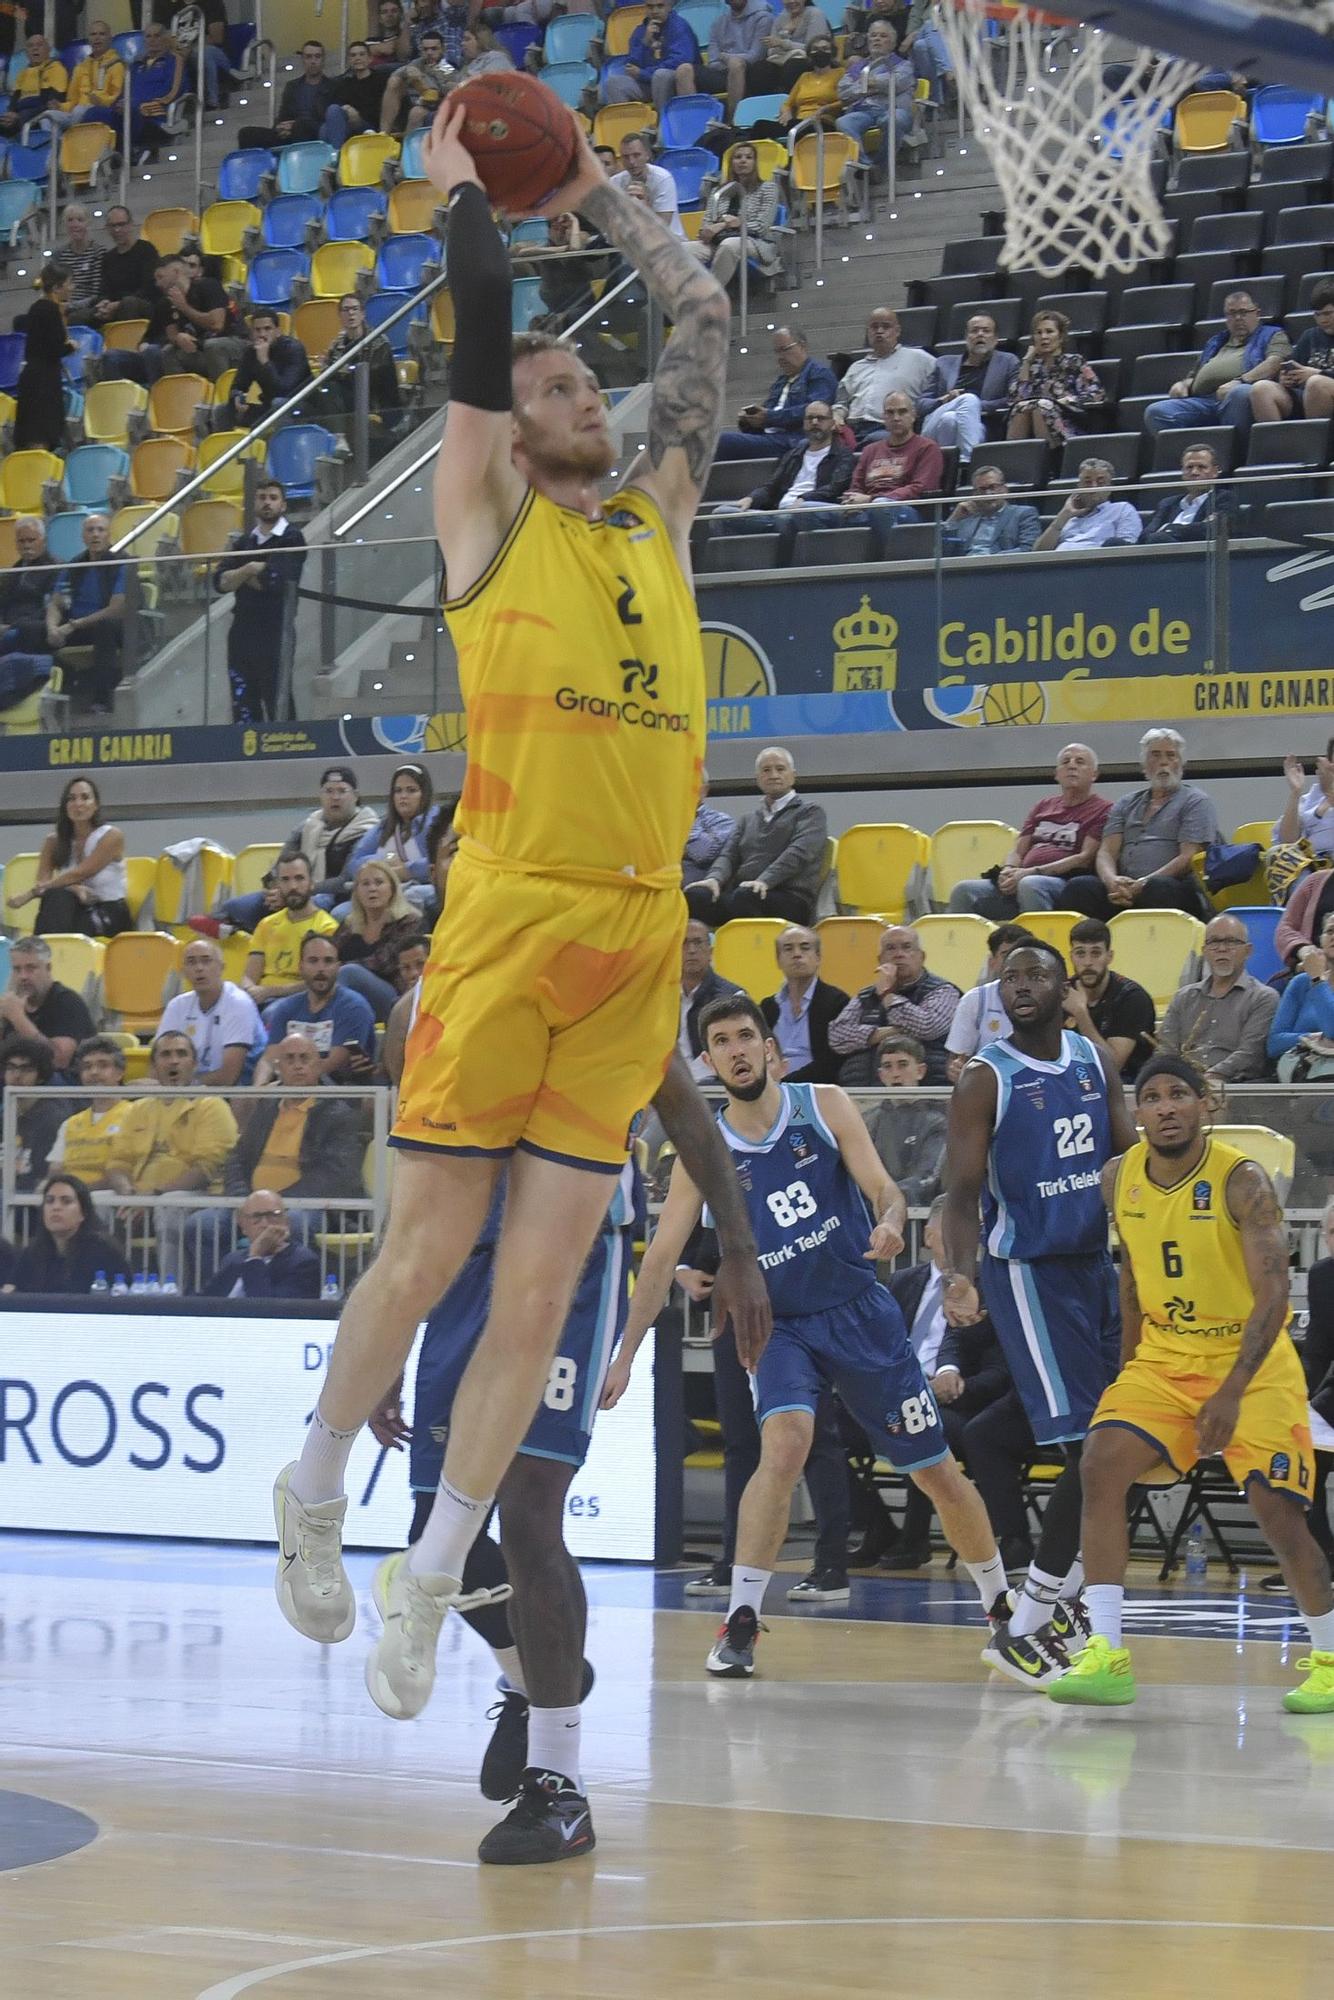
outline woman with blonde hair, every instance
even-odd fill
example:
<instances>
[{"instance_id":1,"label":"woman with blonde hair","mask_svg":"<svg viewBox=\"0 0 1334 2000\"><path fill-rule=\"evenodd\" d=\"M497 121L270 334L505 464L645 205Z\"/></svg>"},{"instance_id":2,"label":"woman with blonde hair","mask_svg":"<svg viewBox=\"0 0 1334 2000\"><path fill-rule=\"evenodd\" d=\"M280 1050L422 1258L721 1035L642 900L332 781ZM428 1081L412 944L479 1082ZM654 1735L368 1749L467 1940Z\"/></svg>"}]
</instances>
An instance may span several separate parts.
<instances>
[{"instance_id":1,"label":"woman with blonde hair","mask_svg":"<svg viewBox=\"0 0 1334 2000\"><path fill-rule=\"evenodd\" d=\"M347 912L333 941L341 963L339 984L363 996L373 1008L378 1022L384 1022L398 997L398 959L402 948L421 934L421 916L408 901L393 869L385 862L374 858L364 861L356 871Z\"/></svg>"},{"instance_id":2,"label":"woman with blonde hair","mask_svg":"<svg viewBox=\"0 0 1334 2000\"><path fill-rule=\"evenodd\" d=\"M1010 412L1006 435L1008 439L1042 438L1055 447L1088 427L1086 413L1106 404L1106 390L1087 360L1066 344L1070 325L1067 315L1054 309L1040 310L1032 320L1029 346L1009 390Z\"/></svg>"}]
</instances>

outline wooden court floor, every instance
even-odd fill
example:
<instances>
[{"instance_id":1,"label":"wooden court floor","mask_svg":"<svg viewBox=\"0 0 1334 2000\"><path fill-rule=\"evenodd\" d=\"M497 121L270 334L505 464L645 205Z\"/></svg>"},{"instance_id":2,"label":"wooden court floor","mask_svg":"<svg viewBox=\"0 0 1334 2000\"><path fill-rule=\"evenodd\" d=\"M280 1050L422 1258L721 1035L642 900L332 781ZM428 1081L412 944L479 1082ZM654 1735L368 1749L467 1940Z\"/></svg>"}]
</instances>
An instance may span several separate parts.
<instances>
[{"instance_id":1,"label":"wooden court floor","mask_svg":"<svg viewBox=\"0 0 1334 2000\"><path fill-rule=\"evenodd\" d=\"M1136 2000L1323 2000L1334 1988L1334 1718L1289 1719L1279 1707L1301 1639L1144 1637L1134 1641L1142 1694L1135 1710L1076 1716L982 1674L977 1625L894 1622L893 1586L875 1585L879 1617L773 1615L754 1683L707 1683L701 1669L717 1613L652 1608L652 1581L596 1572L590 1650L600 1677L587 1709L586 1761L600 1846L585 1862L539 1870L481 1870L474 1846L497 1814L475 1789L490 1690L489 1657L463 1628L448 1633L435 1702L417 1725L395 1726L371 1708L361 1682L367 1619L345 1645L322 1653L286 1630L271 1603L268 1560L249 1551L9 1539L0 1542L0 1671L5 1717L0 1795L0 1989L13 2000L350 2000L410 1992L535 2000L694 2000L694 1996L879 1994L897 2000L1015 2000L1053 1991ZM941 1618L965 1616L943 1583Z\"/></svg>"}]
</instances>

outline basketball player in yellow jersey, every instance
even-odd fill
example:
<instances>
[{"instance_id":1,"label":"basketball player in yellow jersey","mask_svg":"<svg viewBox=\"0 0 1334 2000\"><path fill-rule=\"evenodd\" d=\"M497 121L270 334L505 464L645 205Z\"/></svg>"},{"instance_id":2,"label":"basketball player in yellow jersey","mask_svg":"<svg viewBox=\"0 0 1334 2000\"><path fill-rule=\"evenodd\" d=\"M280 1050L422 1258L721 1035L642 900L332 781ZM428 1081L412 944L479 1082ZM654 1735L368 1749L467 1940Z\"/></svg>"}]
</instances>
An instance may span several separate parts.
<instances>
[{"instance_id":1,"label":"basketball player in yellow jersey","mask_svg":"<svg viewBox=\"0 0 1334 2000\"><path fill-rule=\"evenodd\" d=\"M1083 1558L1091 1636L1064 1676L1047 1684L1046 1694L1058 1704L1113 1706L1133 1702L1136 1691L1129 1651L1122 1644L1123 1583L1128 1554L1126 1498L1132 1484L1170 1482L1186 1474L1200 1457L1221 1455L1275 1553L1311 1634L1312 1654L1298 1663L1309 1678L1283 1698L1293 1713L1334 1712L1334 1601L1329 1566L1306 1525L1315 1469L1303 1372L1289 1335L1288 1240L1280 1205L1264 1169L1207 1131L1203 1081L1189 1065L1166 1054L1150 1060L1136 1080L1136 1106L1145 1137L1103 1170L1103 1190L1121 1241L1122 1370L1094 1411L1083 1459Z\"/></svg>"},{"instance_id":2,"label":"basketball player in yellow jersey","mask_svg":"<svg viewBox=\"0 0 1334 2000\"><path fill-rule=\"evenodd\" d=\"M468 770L457 822L461 837L408 1045L391 1210L380 1255L349 1299L302 1457L277 1479L278 1597L287 1619L313 1639L345 1638L356 1607L340 1562L344 1472L353 1437L405 1363L420 1318L453 1281L480 1230L502 1162L510 1169L488 1324L458 1391L436 1507L409 1557L392 1557L375 1581L385 1629L367 1667L368 1689L387 1714L405 1719L422 1709L433 1685L436 1638L493 1495L536 1411L576 1284L626 1157L630 1122L661 1084L678 1031L681 858L697 799L705 726L703 655L688 571L688 533L720 430L731 313L723 290L648 209L614 190L585 140L551 210L576 209L637 267L674 329L652 383L646 449L632 481L605 507L598 491L615 458L599 387L574 349L544 337L511 340L511 274L507 254L461 131L465 110L443 103L423 155L428 176L449 202L448 252L456 326L446 424L435 477L435 511L468 724ZM761 1338L754 1313L744 1320L743 1347Z\"/></svg>"}]
</instances>

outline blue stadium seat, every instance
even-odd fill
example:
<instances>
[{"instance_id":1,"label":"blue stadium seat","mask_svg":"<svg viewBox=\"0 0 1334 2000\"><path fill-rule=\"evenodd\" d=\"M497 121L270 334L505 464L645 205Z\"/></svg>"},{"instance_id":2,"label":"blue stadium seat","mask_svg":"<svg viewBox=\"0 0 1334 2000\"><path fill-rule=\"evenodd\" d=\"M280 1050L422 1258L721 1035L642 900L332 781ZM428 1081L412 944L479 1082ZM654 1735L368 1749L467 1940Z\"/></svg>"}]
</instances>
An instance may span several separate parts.
<instances>
[{"instance_id":1,"label":"blue stadium seat","mask_svg":"<svg viewBox=\"0 0 1334 2000\"><path fill-rule=\"evenodd\" d=\"M44 198L50 165L50 133L41 128L36 128L33 133L32 143L25 145L15 144L10 147L8 163L10 183L37 183L39 195Z\"/></svg>"},{"instance_id":2,"label":"blue stadium seat","mask_svg":"<svg viewBox=\"0 0 1334 2000\"><path fill-rule=\"evenodd\" d=\"M369 241L373 221L384 215L387 197L383 187L354 187L337 189L331 195L325 210L325 230L328 241Z\"/></svg>"},{"instance_id":3,"label":"blue stadium seat","mask_svg":"<svg viewBox=\"0 0 1334 2000\"><path fill-rule=\"evenodd\" d=\"M700 205L702 183L706 175L718 173L718 161L713 153L703 148L694 147L682 149L666 149L659 154L656 163L670 173L675 183L679 205L683 208L692 208Z\"/></svg>"},{"instance_id":4,"label":"blue stadium seat","mask_svg":"<svg viewBox=\"0 0 1334 2000\"><path fill-rule=\"evenodd\" d=\"M260 235L263 246L268 249L305 250L308 231L310 223L320 224L324 215L324 207L319 197L311 194L277 195L262 212Z\"/></svg>"},{"instance_id":5,"label":"blue stadium seat","mask_svg":"<svg viewBox=\"0 0 1334 2000\"><path fill-rule=\"evenodd\" d=\"M238 200L258 202L261 184L265 177L277 171L277 153L266 149L250 148L232 151L225 156L219 168L218 199L227 201Z\"/></svg>"},{"instance_id":6,"label":"blue stadium seat","mask_svg":"<svg viewBox=\"0 0 1334 2000\"><path fill-rule=\"evenodd\" d=\"M561 17L551 20L547 26L543 46L545 64L580 62L586 60L589 43L602 32L602 23L594 13Z\"/></svg>"},{"instance_id":7,"label":"blue stadium seat","mask_svg":"<svg viewBox=\"0 0 1334 2000\"><path fill-rule=\"evenodd\" d=\"M542 41L542 31L538 28L524 23L502 25L494 31L496 39L505 50L517 69L524 69L527 51Z\"/></svg>"},{"instance_id":8,"label":"blue stadium seat","mask_svg":"<svg viewBox=\"0 0 1334 2000\"><path fill-rule=\"evenodd\" d=\"M24 222L38 211L42 203L44 189L31 179L12 178L0 183L0 242L14 249L18 245L19 231ZM24 150L16 147L11 149L11 155Z\"/></svg>"},{"instance_id":9,"label":"blue stadium seat","mask_svg":"<svg viewBox=\"0 0 1334 2000\"><path fill-rule=\"evenodd\" d=\"M1289 145L1302 142L1308 138L1308 121L1322 121L1325 101L1321 95L1286 85L1269 85L1256 90L1251 103L1251 131L1253 142L1260 147Z\"/></svg>"},{"instance_id":10,"label":"blue stadium seat","mask_svg":"<svg viewBox=\"0 0 1334 2000\"><path fill-rule=\"evenodd\" d=\"M1248 906L1234 905L1225 913L1242 921L1251 940L1251 955L1245 970L1263 984L1284 969L1276 947L1276 931L1283 912L1277 906L1265 905Z\"/></svg>"},{"instance_id":11,"label":"blue stadium seat","mask_svg":"<svg viewBox=\"0 0 1334 2000\"><path fill-rule=\"evenodd\" d=\"M711 124L723 122L724 107L721 101L706 94L698 93L672 99L664 106L659 123L659 139L662 146L670 148L694 148L703 131Z\"/></svg>"},{"instance_id":12,"label":"blue stadium seat","mask_svg":"<svg viewBox=\"0 0 1334 2000\"><path fill-rule=\"evenodd\" d=\"M786 101L783 93L771 93L745 97L739 102L733 122L736 131L746 131L757 122L775 120Z\"/></svg>"},{"instance_id":13,"label":"blue stadium seat","mask_svg":"<svg viewBox=\"0 0 1334 2000\"><path fill-rule=\"evenodd\" d=\"M280 193L319 193L323 174L334 166L337 157L333 148L318 140L297 142L280 149L277 158L277 188Z\"/></svg>"},{"instance_id":14,"label":"blue stadium seat","mask_svg":"<svg viewBox=\"0 0 1334 2000\"><path fill-rule=\"evenodd\" d=\"M0 390L12 395L17 387L18 378L24 363L26 335L12 334L0 334ZM0 196L5 191L0 187Z\"/></svg>"},{"instance_id":15,"label":"blue stadium seat","mask_svg":"<svg viewBox=\"0 0 1334 2000\"><path fill-rule=\"evenodd\" d=\"M71 75L76 66L87 58L91 53L91 44L86 41L76 41L56 50L58 60L62 63L66 70Z\"/></svg>"},{"instance_id":16,"label":"blue stadium seat","mask_svg":"<svg viewBox=\"0 0 1334 2000\"><path fill-rule=\"evenodd\" d=\"M404 137L398 164L400 178L406 180L424 180L428 178L422 161L422 150L430 128L424 126L416 129Z\"/></svg>"},{"instance_id":17,"label":"blue stadium seat","mask_svg":"<svg viewBox=\"0 0 1334 2000\"><path fill-rule=\"evenodd\" d=\"M255 39L256 31L254 23L227 24L225 34L225 46L230 66L237 72L244 70L247 53Z\"/></svg>"},{"instance_id":18,"label":"blue stadium seat","mask_svg":"<svg viewBox=\"0 0 1334 2000\"><path fill-rule=\"evenodd\" d=\"M299 279L308 279L310 274L310 257L304 252L287 249L259 251L251 262L247 276L247 296L252 306L267 305L283 310L290 309L295 282Z\"/></svg>"},{"instance_id":19,"label":"blue stadium seat","mask_svg":"<svg viewBox=\"0 0 1334 2000\"><path fill-rule=\"evenodd\" d=\"M126 31L112 36L113 45L125 64L132 66L142 62L146 46L143 34L136 31Z\"/></svg>"},{"instance_id":20,"label":"blue stadium seat","mask_svg":"<svg viewBox=\"0 0 1334 2000\"><path fill-rule=\"evenodd\" d=\"M693 30L702 52L706 50L713 21L725 10L725 0L687 0L687 4L681 5L677 10L680 18Z\"/></svg>"},{"instance_id":21,"label":"blue stadium seat","mask_svg":"<svg viewBox=\"0 0 1334 2000\"><path fill-rule=\"evenodd\" d=\"M364 307L368 327L379 330L387 319L413 296L410 291L381 290L366 299ZM428 307L422 303L413 313L404 315L385 335L397 360L408 358L410 329L415 324L427 325L428 321Z\"/></svg>"},{"instance_id":22,"label":"blue stadium seat","mask_svg":"<svg viewBox=\"0 0 1334 2000\"><path fill-rule=\"evenodd\" d=\"M540 73L540 81L551 89L569 108L577 108L584 90L597 82L597 71L587 62L570 62L546 66Z\"/></svg>"},{"instance_id":23,"label":"blue stadium seat","mask_svg":"<svg viewBox=\"0 0 1334 2000\"><path fill-rule=\"evenodd\" d=\"M66 381L80 387L84 378L84 362L87 357L101 355L105 343L102 334L95 329L81 325L74 325L67 328L67 335L75 351L64 359L63 368Z\"/></svg>"},{"instance_id":24,"label":"blue stadium seat","mask_svg":"<svg viewBox=\"0 0 1334 2000\"><path fill-rule=\"evenodd\" d=\"M549 241L548 223L543 219L538 217L524 218L510 226L508 241L511 251L524 245L535 245L546 246Z\"/></svg>"},{"instance_id":25,"label":"blue stadium seat","mask_svg":"<svg viewBox=\"0 0 1334 2000\"><path fill-rule=\"evenodd\" d=\"M426 234L406 234L385 239L379 250L375 270L376 287L389 290L414 291L420 288L433 273L426 267L439 265L444 257L439 240Z\"/></svg>"},{"instance_id":26,"label":"blue stadium seat","mask_svg":"<svg viewBox=\"0 0 1334 2000\"><path fill-rule=\"evenodd\" d=\"M316 459L335 455L338 439L330 432L317 424L291 424L274 431L269 440L267 472L282 484L289 498L313 498L315 493Z\"/></svg>"},{"instance_id":27,"label":"blue stadium seat","mask_svg":"<svg viewBox=\"0 0 1334 2000\"><path fill-rule=\"evenodd\" d=\"M85 552L82 535L83 524L90 514L101 510L91 507L80 507L66 510L49 517L45 523L47 550L52 560L58 563L72 562Z\"/></svg>"},{"instance_id":28,"label":"blue stadium seat","mask_svg":"<svg viewBox=\"0 0 1334 2000\"><path fill-rule=\"evenodd\" d=\"M71 507L103 511L111 506L110 482L114 479L129 479L130 461L127 452L112 445L99 443L85 443L73 449L66 458L63 485L65 496Z\"/></svg>"},{"instance_id":29,"label":"blue stadium seat","mask_svg":"<svg viewBox=\"0 0 1334 2000\"><path fill-rule=\"evenodd\" d=\"M512 287L512 329L516 332L523 332L527 330L533 319L548 310L540 294L540 280L531 277L514 280Z\"/></svg>"}]
</instances>

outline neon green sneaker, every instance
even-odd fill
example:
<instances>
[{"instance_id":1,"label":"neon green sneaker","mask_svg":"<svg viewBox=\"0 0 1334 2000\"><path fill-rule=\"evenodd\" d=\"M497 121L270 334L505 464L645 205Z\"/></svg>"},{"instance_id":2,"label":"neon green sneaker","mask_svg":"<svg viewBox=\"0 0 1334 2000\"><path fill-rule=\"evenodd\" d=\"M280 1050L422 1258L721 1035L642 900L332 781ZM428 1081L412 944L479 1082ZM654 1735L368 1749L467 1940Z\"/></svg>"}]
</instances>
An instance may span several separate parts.
<instances>
[{"instance_id":1,"label":"neon green sneaker","mask_svg":"<svg viewBox=\"0 0 1334 2000\"><path fill-rule=\"evenodd\" d=\"M1129 1650L1123 1647L1113 1649L1105 1637L1093 1633L1065 1674L1047 1685L1045 1691L1051 1700L1066 1705L1115 1706L1132 1704L1136 1697L1136 1687Z\"/></svg>"},{"instance_id":2,"label":"neon green sneaker","mask_svg":"<svg viewBox=\"0 0 1334 2000\"><path fill-rule=\"evenodd\" d=\"M1308 1674L1307 1680L1283 1696L1283 1708L1291 1713L1303 1714L1334 1713L1334 1652L1312 1650L1311 1654L1296 1661L1297 1670Z\"/></svg>"}]
</instances>

